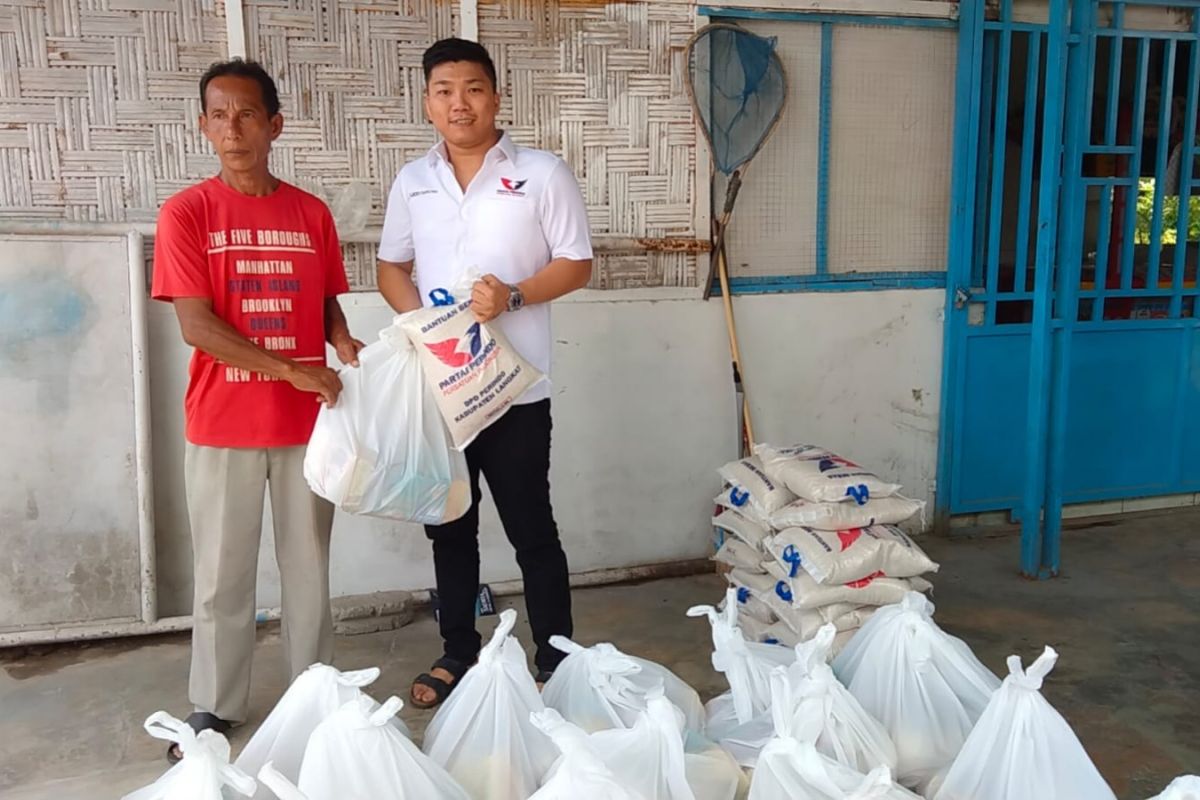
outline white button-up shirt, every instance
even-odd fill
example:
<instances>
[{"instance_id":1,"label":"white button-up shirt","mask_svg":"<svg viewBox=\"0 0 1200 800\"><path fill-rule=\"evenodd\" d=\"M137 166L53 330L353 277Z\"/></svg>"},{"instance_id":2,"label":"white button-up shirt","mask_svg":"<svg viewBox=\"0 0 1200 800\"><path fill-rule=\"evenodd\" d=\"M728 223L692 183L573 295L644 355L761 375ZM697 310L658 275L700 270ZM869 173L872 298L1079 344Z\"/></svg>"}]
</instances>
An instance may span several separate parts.
<instances>
[{"instance_id":1,"label":"white button-up shirt","mask_svg":"<svg viewBox=\"0 0 1200 800\"><path fill-rule=\"evenodd\" d=\"M388 262L415 261L414 279L425 306L431 305L430 292L441 287L452 290L469 270L494 274L505 283L516 284L534 275L554 259L586 260L592 257L587 211L578 183L566 163L551 152L516 146L504 132L464 192L455 177L442 142L425 156L403 166L390 191L378 256ZM502 314L495 322L516 350L535 367L549 376L551 344L550 304L541 304ZM543 381L517 402L530 403L550 396L549 386Z\"/></svg>"}]
</instances>

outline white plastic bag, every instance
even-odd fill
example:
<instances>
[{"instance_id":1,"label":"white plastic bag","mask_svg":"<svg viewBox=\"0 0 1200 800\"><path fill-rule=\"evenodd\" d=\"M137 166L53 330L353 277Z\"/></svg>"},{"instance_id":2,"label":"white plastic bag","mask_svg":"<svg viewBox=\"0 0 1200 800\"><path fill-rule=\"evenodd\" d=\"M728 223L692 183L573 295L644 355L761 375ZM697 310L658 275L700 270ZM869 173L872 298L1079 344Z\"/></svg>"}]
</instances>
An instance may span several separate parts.
<instances>
[{"instance_id":1,"label":"white plastic bag","mask_svg":"<svg viewBox=\"0 0 1200 800\"><path fill-rule=\"evenodd\" d=\"M529 800L630 800L652 800L618 778L595 752L588 736L583 730L567 721L553 708L531 714L531 722L553 741L562 754L540 789L531 796Z\"/></svg>"},{"instance_id":2,"label":"white plastic bag","mask_svg":"<svg viewBox=\"0 0 1200 800\"><path fill-rule=\"evenodd\" d=\"M755 766L761 750L775 735L776 730L772 709L766 708L761 711L750 721L723 730L719 744L733 756L739 765L752 770ZM823 630L811 640L794 645L794 662L786 668L789 681L796 685L807 676L815 664L825 665L829 656L832 633L832 629L828 632ZM776 701L772 693L772 703Z\"/></svg>"},{"instance_id":3,"label":"white plastic bag","mask_svg":"<svg viewBox=\"0 0 1200 800\"><path fill-rule=\"evenodd\" d=\"M777 531L793 527L805 527L834 531L868 527L875 525L896 524L903 522L924 511L924 503L898 495L873 500L864 505L849 503L815 503L801 499L783 507L770 515L770 526Z\"/></svg>"},{"instance_id":4,"label":"white plastic bag","mask_svg":"<svg viewBox=\"0 0 1200 800\"><path fill-rule=\"evenodd\" d=\"M1189 775L1178 777L1160 794L1149 800L1200 800L1200 777Z\"/></svg>"},{"instance_id":5,"label":"white plastic bag","mask_svg":"<svg viewBox=\"0 0 1200 800\"><path fill-rule=\"evenodd\" d=\"M839 531L822 531L809 528L789 528L779 532L767 542L767 549L788 572L791 577L804 570L817 582L823 584L846 584L879 574L892 578L909 578L937 571L938 567L906 533L894 526L875 526Z\"/></svg>"},{"instance_id":6,"label":"white plastic bag","mask_svg":"<svg viewBox=\"0 0 1200 800\"><path fill-rule=\"evenodd\" d=\"M782 669L772 675L773 694L772 715L777 733L762 750L754 773L749 800L921 800L917 796L894 783L887 767L880 767L865 775L822 754L813 743L822 722L817 718L804 719L798 726L787 711L795 706L789 680Z\"/></svg>"},{"instance_id":7,"label":"white plastic bag","mask_svg":"<svg viewBox=\"0 0 1200 800\"><path fill-rule=\"evenodd\" d=\"M682 714L660 694L647 699L647 708L631 728L601 731L589 736L593 750L622 783L633 787L642 795L653 800L734 800L747 789L745 775L729 755L694 733L684 733ZM690 746L685 747L685 736Z\"/></svg>"},{"instance_id":8,"label":"white plastic bag","mask_svg":"<svg viewBox=\"0 0 1200 800\"><path fill-rule=\"evenodd\" d=\"M768 517L797 499L795 495L784 486L771 479L763 468L761 461L756 456L731 462L721 467L718 471L722 479L737 491L730 492L729 497L735 507L749 506L759 515Z\"/></svg>"},{"instance_id":9,"label":"white plastic bag","mask_svg":"<svg viewBox=\"0 0 1200 800\"><path fill-rule=\"evenodd\" d=\"M276 769L272 763L268 761L259 771L257 777L260 789L265 786L278 800L310 800L296 785ZM359 798L347 797L346 800L362 800Z\"/></svg>"},{"instance_id":10,"label":"white plastic bag","mask_svg":"<svg viewBox=\"0 0 1200 800\"><path fill-rule=\"evenodd\" d=\"M883 480L873 473L844 458L822 448L808 445L777 448L760 443L754 447L754 452L771 478L784 485L798 497L817 503L849 501L861 505L873 499L889 497L900 491L901 486Z\"/></svg>"},{"instance_id":11,"label":"white plastic bag","mask_svg":"<svg viewBox=\"0 0 1200 800\"><path fill-rule=\"evenodd\" d=\"M932 620L934 605L916 592L907 594L901 602L878 610L833 662L834 672L870 715L883 723L897 748L899 782L909 786L921 786L954 759L1001 681L980 662L965 643L941 630Z\"/></svg>"},{"instance_id":12,"label":"white plastic bag","mask_svg":"<svg viewBox=\"0 0 1200 800\"><path fill-rule=\"evenodd\" d=\"M439 766L421 752L391 721L403 705L398 697L391 697L381 707L364 694L347 703L324 720L311 735L302 765L297 787L311 800L344 800L348 798L391 798L395 800L470 800L468 794Z\"/></svg>"},{"instance_id":13,"label":"white plastic bag","mask_svg":"<svg viewBox=\"0 0 1200 800\"><path fill-rule=\"evenodd\" d=\"M763 564L762 552L748 545L736 537L728 537L713 557L714 561L755 573L765 573L766 569Z\"/></svg>"},{"instance_id":14,"label":"white plastic bag","mask_svg":"<svg viewBox=\"0 0 1200 800\"><path fill-rule=\"evenodd\" d=\"M752 720L768 707L770 700L769 672L777 666L793 663L795 656L794 650L780 646L747 642L738 627L736 592L732 587L727 593L722 612L710 606L697 606L689 609L686 614L691 617L706 616L711 624L714 649L712 661L715 670L724 674L730 686L730 691L711 700L706 707L707 714L706 735L714 741L721 741L729 731Z\"/></svg>"},{"instance_id":15,"label":"white plastic bag","mask_svg":"<svg viewBox=\"0 0 1200 800\"><path fill-rule=\"evenodd\" d=\"M749 777L725 749L695 731L687 730L684 734L684 761L687 780L697 800L747 800L750 784Z\"/></svg>"},{"instance_id":16,"label":"white plastic bag","mask_svg":"<svg viewBox=\"0 0 1200 800\"><path fill-rule=\"evenodd\" d=\"M293 783L298 780L302 761L311 734L321 722L348 702L364 695L360 689L376 681L381 671L376 667L352 672L342 672L331 666L319 663L312 665L297 677L242 750L235 763L238 768L251 775L257 775L266 763L273 763L275 769ZM261 787L255 795L256 800L269 800L270 794ZM407 729L398 718L392 722L407 736Z\"/></svg>"},{"instance_id":17,"label":"white plastic bag","mask_svg":"<svg viewBox=\"0 0 1200 800\"><path fill-rule=\"evenodd\" d=\"M821 721L812 742L819 752L839 763L865 774L883 765L891 771L896 770L898 757L896 747L882 724L868 714L858 701L837 679L828 663L833 649L837 631L834 625L828 624L807 644L797 648L797 663L788 673L795 699L792 723L794 730L810 722Z\"/></svg>"},{"instance_id":18,"label":"white plastic bag","mask_svg":"<svg viewBox=\"0 0 1200 800\"><path fill-rule=\"evenodd\" d=\"M498 327L477 322L470 311L472 287L480 276L471 270L456 286L436 289L429 295L436 305L399 315L397 322L417 349L427 379L456 448L463 449L484 429L502 416L525 392L546 378L514 350Z\"/></svg>"},{"instance_id":19,"label":"white plastic bag","mask_svg":"<svg viewBox=\"0 0 1200 800\"><path fill-rule=\"evenodd\" d=\"M568 654L542 689L542 699L547 708L558 710L565 720L590 733L611 728L631 726L645 709L648 694L660 692L684 714L687 728L703 731L705 720L704 708L696 691L667 668L653 662L625 654L609 643L600 643L586 648L564 637L552 636L549 641L553 647Z\"/></svg>"},{"instance_id":20,"label":"white plastic bag","mask_svg":"<svg viewBox=\"0 0 1200 800\"><path fill-rule=\"evenodd\" d=\"M204 730L198 734L186 723L171 716L162 710L145 719L144 728L153 737L178 744L183 758L151 785L125 795L123 800L227 800L235 795L222 792L226 787L238 795L251 797L257 789L255 780L230 763L230 745L223 735L212 730Z\"/></svg>"},{"instance_id":21,"label":"white plastic bag","mask_svg":"<svg viewBox=\"0 0 1200 800\"><path fill-rule=\"evenodd\" d=\"M359 352L359 367L341 370L342 392L336 405L320 409L304 460L303 473L312 491L347 512L427 524L440 524L460 518L470 507L472 498L465 456L454 448L423 372L416 351L396 323L380 332L380 340Z\"/></svg>"},{"instance_id":22,"label":"white plastic bag","mask_svg":"<svg viewBox=\"0 0 1200 800\"><path fill-rule=\"evenodd\" d=\"M424 744L425 752L463 785L474 800L509 800L515 797L526 798L536 790L546 772L558 756L557 747L530 721L530 714L544 709L542 698L528 669L525 653L517 639L511 636L517 617L515 610L507 609L500 613L500 621L490 641L483 647L476 664L458 681L459 685L442 705L426 728Z\"/></svg>"},{"instance_id":23,"label":"white plastic bag","mask_svg":"<svg viewBox=\"0 0 1200 800\"><path fill-rule=\"evenodd\" d=\"M1116 800L1115 795L1101 776L1066 720L1041 695L1040 688L1057 661L1058 654L1047 646L1043 653L1027 670L1023 670L1019 656L1010 656L1008 660L1009 675L992 697L941 784L933 800L1027 800L1035 797L1039 800Z\"/></svg>"},{"instance_id":24,"label":"white plastic bag","mask_svg":"<svg viewBox=\"0 0 1200 800\"><path fill-rule=\"evenodd\" d=\"M742 510L731 506L730 493L735 490L729 489L717 498L716 504L721 507L721 512L712 518L712 524L734 535L752 547L761 549L763 541L770 535L769 530L762 524L761 519L757 521Z\"/></svg>"},{"instance_id":25,"label":"white plastic bag","mask_svg":"<svg viewBox=\"0 0 1200 800\"><path fill-rule=\"evenodd\" d=\"M804 571L790 581L790 599L785 591L777 587L777 592L784 601L790 601L794 608L803 609L821 608L833 604L847 603L853 606L880 606L898 603L910 592L924 592L931 588L930 584L922 578L897 579L873 576L851 583L836 585L820 585Z\"/></svg>"}]
</instances>

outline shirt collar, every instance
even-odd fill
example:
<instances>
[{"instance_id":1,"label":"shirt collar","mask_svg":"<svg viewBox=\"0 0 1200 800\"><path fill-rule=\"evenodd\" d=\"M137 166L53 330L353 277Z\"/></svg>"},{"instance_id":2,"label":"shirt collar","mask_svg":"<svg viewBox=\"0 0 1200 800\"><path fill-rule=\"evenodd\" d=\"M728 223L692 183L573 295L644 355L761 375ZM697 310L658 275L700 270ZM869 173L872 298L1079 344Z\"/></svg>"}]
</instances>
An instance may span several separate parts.
<instances>
[{"instance_id":1,"label":"shirt collar","mask_svg":"<svg viewBox=\"0 0 1200 800\"><path fill-rule=\"evenodd\" d=\"M517 148L506 131L501 131L500 139L486 155L490 156L495 152L501 157L511 162L515 162L517 158ZM448 155L444 139L439 141L427 152L427 159L431 165L435 165L439 159L449 165Z\"/></svg>"}]
</instances>

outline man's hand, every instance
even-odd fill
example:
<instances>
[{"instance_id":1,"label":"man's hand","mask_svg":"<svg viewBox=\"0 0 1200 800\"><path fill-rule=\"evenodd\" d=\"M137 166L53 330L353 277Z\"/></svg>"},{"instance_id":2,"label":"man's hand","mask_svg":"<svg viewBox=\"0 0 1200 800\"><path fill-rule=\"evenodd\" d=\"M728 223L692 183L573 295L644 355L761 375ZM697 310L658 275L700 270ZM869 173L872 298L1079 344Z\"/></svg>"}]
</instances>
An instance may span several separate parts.
<instances>
[{"instance_id":1,"label":"man's hand","mask_svg":"<svg viewBox=\"0 0 1200 800\"><path fill-rule=\"evenodd\" d=\"M472 289L471 304L471 311L476 320L481 323L486 323L496 318L507 309L510 292L509 287L492 274L488 274L474 284Z\"/></svg>"},{"instance_id":2,"label":"man's hand","mask_svg":"<svg viewBox=\"0 0 1200 800\"><path fill-rule=\"evenodd\" d=\"M333 343L337 356L342 363L354 367L359 367L358 354L365 346L363 342L348 335L338 337Z\"/></svg>"},{"instance_id":3,"label":"man's hand","mask_svg":"<svg viewBox=\"0 0 1200 800\"><path fill-rule=\"evenodd\" d=\"M288 378L289 382L296 388L302 391L317 393L319 401L330 407L335 405L342 388L342 384L336 372L328 367L319 367L296 365L295 371Z\"/></svg>"}]
</instances>

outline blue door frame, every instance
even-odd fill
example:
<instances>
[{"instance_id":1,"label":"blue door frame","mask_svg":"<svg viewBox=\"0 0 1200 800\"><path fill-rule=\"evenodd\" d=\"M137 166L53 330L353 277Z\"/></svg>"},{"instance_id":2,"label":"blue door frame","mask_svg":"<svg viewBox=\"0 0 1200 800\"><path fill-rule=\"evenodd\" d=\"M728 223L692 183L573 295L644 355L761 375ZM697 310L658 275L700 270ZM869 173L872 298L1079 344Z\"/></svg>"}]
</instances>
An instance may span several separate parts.
<instances>
[{"instance_id":1,"label":"blue door frame","mask_svg":"<svg viewBox=\"0 0 1200 800\"><path fill-rule=\"evenodd\" d=\"M1189 199L1200 176L1193 176L1200 73L1200 0L1102 2L1098 0L1051 0L1045 24L1015 20L1011 0L1003 0L994 19L988 19L981 0L964 0L960 7L960 37L938 497L938 515L1005 510L1022 522L1021 571L1028 576L1057 574L1060 568L1059 537L1063 504L1200 491L1200 425L1188 411L1200 407L1200 327L1197 323L1197 243L1188 244L1189 202L1178 201L1173 243L1163 244L1169 199L1163 189L1174 130L1181 150L1178 197ZM1148 30L1126 26L1126 9L1134 6L1191 11L1187 29ZM1136 228L1137 201L1150 207L1149 231ZM1146 105L1155 91L1172 101ZM1155 180L1148 193L1141 180L1151 174Z\"/></svg>"}]
</instances>

